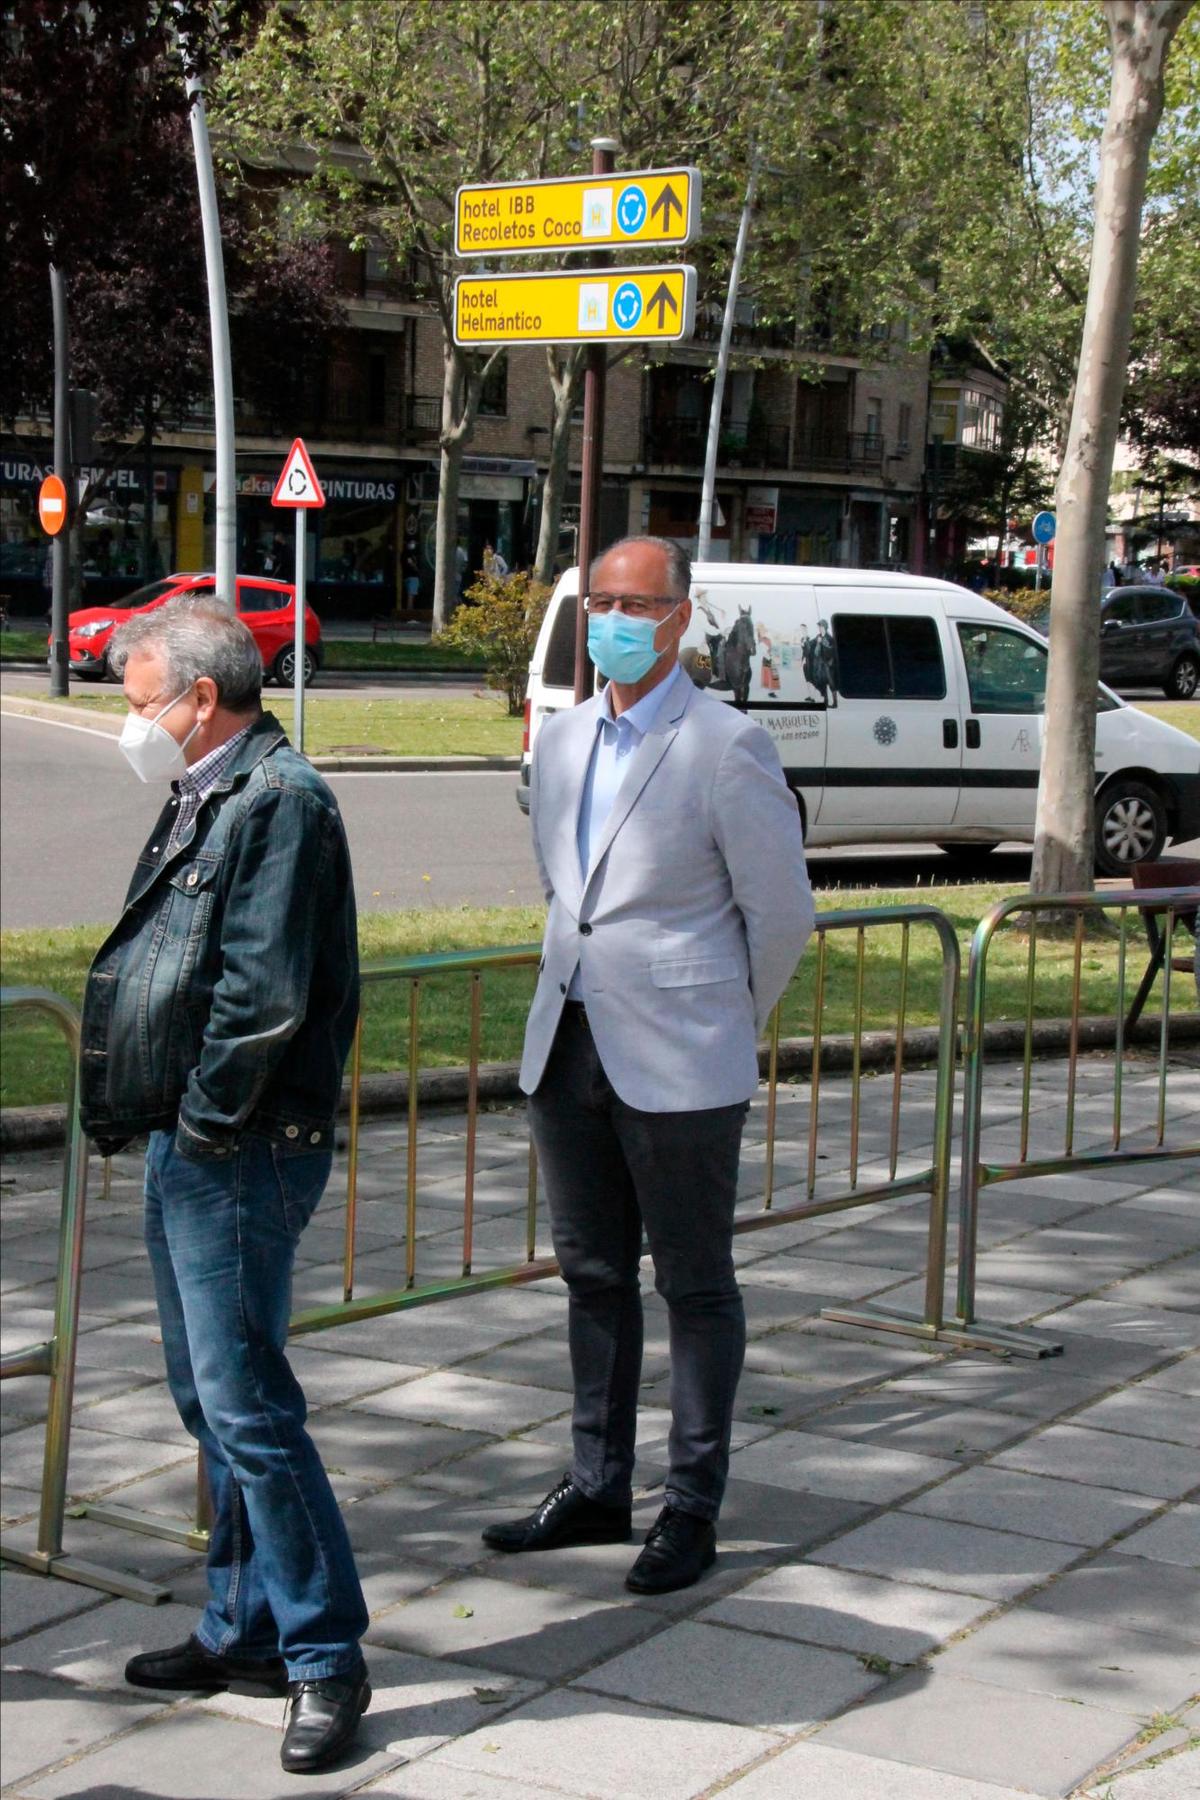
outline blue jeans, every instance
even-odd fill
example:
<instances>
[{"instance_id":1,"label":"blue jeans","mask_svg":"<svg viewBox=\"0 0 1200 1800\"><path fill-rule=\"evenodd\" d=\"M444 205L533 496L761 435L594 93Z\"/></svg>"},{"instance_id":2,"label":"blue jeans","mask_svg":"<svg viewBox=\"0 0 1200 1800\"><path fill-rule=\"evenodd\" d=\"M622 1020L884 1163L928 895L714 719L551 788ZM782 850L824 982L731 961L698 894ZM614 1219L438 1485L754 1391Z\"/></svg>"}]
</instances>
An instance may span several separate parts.
<instances>
[{"instance_id":1,"label":"blue jeans","mask_svg":"<svg viewBox=\"0 0 1200 1800\"><path fill-rule=\"evenodd\" d=\"M232 1157L195 1162L178 1155L172 1132L152 1132L146 1156L145 1230L159 1310L169 1386L185 1426L201 1445L213 1502L213 1521L207 1567L210 1598L195 1635L210 1652L254 1659L283 1656L290 1679L314 1679L357 1671L368 1617L344 1523L318 1453L305 1429L306 1400L285 1356L295 1247L325 1188L332 1160L329 1151L290 1151L247 1133Z\"/></svg>"}]
</instances>

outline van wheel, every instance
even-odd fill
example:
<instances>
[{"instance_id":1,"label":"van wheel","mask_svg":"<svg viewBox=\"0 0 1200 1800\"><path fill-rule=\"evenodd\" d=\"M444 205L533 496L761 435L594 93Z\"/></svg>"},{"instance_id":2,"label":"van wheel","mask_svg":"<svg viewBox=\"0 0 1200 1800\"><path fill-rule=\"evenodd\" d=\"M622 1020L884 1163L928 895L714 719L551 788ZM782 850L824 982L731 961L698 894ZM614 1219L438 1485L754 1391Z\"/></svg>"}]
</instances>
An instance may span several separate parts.
<instances>
[{"instance_id":1,"label":"van wheel","mask_svg":"<svg viewBox=\"0 0 1200 1800\"><path fill-rule=\"evenodd\" d=\"M1185 700L1194 697L1200 684L1200 659L1188 652L1179 658L1164 685L1164 693L1170 698Z\"/></svg>"},{"instance_id":2,"label":"van wheel","mask_svg":"<svg viewBox=\"0 0 1200 1800\"><path fill-rule=\"evenodd\" d=\"M1161 798L1152 788L1134 780L1118 780L1105 789L1096 803L1095 828L1095 861L1098 872L1111 877L1125 875L1137 863L1158 858L1165 842L1167 829L1166 812Z\"/></svg>"}]
</instances>

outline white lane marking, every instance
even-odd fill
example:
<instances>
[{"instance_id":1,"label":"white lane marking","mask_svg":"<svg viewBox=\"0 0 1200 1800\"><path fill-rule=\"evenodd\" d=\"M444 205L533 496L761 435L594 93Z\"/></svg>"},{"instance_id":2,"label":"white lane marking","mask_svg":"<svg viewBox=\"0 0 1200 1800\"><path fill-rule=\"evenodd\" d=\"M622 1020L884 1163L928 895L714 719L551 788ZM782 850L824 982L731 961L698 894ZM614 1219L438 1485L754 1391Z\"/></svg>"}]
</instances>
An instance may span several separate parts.
<instances>
[{"instance_id":1,"label":"white lane marking","mask_svg":"<svg viewBox=\"0 0 1200 1800\"><path fill-rule=\"evenodd\" d=\"M5 719L48 725L61 729L78 732L102 738L116 745L119 734L73 723L65 720L50 719L42 716L0 708L0 715Z\"/></svg>"}]
</instances>

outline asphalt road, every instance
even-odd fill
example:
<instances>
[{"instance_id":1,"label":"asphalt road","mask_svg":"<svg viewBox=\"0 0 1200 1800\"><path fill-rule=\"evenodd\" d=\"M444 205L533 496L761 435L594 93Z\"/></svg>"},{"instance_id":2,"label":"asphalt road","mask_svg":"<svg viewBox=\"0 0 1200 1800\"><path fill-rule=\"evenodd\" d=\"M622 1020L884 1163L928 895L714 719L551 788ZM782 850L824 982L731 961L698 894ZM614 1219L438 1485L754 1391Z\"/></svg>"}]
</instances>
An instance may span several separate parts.
<instances>
[{"instance_id":1,"label":"asphalt road","mask_svg":"<svg viewBox=\"0 0 1200 1800\"><path fill-rule=\"evenodd\" d=\"M125 765L112 736L84 727L4 715L0 719L0 924L7 928L106 922L118 913L133 864L157 815L163 795L138 783ZM365 912L424 906L537 904L540 894L526 821L514 802L515 776L508 772L367 773L331 777L348 827L360 909ZM952 879L989 879L1018 885L1029 879L1029 850L1014 847L960 868L931 846L875 846L866 849L813 851L809 857L814 884L832 897L837 888L892 887Z\"/></svg>"}]
</instances>

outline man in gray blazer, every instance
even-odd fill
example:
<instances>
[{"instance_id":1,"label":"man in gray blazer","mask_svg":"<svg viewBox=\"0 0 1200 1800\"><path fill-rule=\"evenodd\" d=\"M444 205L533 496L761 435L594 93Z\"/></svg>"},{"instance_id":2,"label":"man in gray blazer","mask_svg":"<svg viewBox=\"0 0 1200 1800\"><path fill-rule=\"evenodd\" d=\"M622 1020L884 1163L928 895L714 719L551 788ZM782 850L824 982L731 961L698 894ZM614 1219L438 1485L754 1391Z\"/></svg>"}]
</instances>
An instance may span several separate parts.
<instances>
[{"instance_id":1,"label":"man in gray blazer","mask_svg":"<svg viewBox=\"0 0 1200 1800\"><path fill-rule=\"evenodd\" d=\"M680 640L691 614L689 559L671 541L641 536L619 542L594 565L588 603L590 656L609 683L601 695L545 721L533 761L530 818L549 912L539 979L527 1027L521 1076L547 1193L555 1251L569 1290L569 1342L574 1384L572 1469L532 1515L484 1530L489 1546L515 1552L629 1539L642 1331L639 1266L644 1229L669 1314L672 1412L666 1503L625 1583L635 1592L664 1592L693 1583L715 1558L715 1526L727 1477L732 1410L744 1353L745 1317L731 1255L741 1132L758 1079L756 1043L811 933L814 918L798 812L769 735L732 707L697 690L677 662Z\"/></svg>"}]
</instances>

